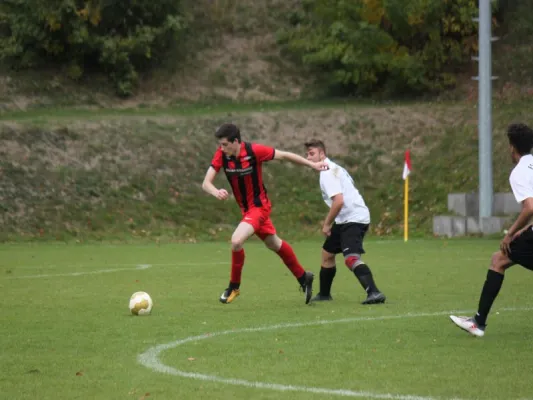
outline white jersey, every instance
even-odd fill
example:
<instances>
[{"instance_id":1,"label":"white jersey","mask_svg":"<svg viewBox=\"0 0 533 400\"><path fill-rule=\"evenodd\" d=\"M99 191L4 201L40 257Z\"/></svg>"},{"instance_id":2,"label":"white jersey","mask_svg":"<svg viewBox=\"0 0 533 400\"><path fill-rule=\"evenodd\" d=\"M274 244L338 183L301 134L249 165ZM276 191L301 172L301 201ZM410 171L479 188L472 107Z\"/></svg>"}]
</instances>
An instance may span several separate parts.
<instances>
[{"instance_id":1,"label":"white jersey","mask_svg":"<svg viewBox=\"0 0 533 400\"><path fill-rule=\"evenodd\" d=\"M340 224L352 222L366 224L370 224L370 215L369 210L366 205L363 198L355 186L352 178L348 172L342 167L332 161L327 157L325 161L328 165L330 169L320 172L320 185L323 198L327 205L331 208L333 202L332 197L338 194L342 194L344 199L344 204L339 213L335 219L336 224Z\"/></svg>"},{"instance_id":2,"label":"white jersey","mask_svg":"<svg viewBox=\"0 0 533 400\"><path fill-rule=\"evenodd\" d=\"M512 190L516 200L519 203L530 197L533 198L533 155L525 155L520 158L518 163L512 171L509 179Z\"/></svg>"}]
</instances>

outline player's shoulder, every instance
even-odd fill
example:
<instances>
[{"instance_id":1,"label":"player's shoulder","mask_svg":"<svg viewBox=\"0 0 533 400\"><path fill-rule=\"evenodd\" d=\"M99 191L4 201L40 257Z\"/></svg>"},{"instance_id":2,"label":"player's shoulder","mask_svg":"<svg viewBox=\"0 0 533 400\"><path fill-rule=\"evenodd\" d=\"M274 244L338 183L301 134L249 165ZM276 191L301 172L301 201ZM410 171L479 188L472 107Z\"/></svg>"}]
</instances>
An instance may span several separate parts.
<instances>
[{"instance_id":1,"label":"player's shoulder","mask_svg":"<svg viewBox=\"0 0 533 400\"><path fill-rule=\"evenodd\" d=\"M270 149L273 147L262 143L252 142L247 142L250 147L251 145L252 149Z\"/></svg>"},{"instance_id":2,"label":"player's shoulder","mask_svg":"<svg viewBox=\"0 0 533 400\"><path fill-rule=\"evenodd\" d=\"M533 173L533 155L529 154L523 157L522 157L520 165L523 170L528 172L529 173Z\"/></svg>"},{"instance_id":3,"label":"player's shoulder","mask_svg":"<svg viewBox=\"0 0 533 400\"><path fill-rule=\"evenodd\" d=\"M320 172L328 174L326 176L338 177L340 173L343 169L344 168L337 163L329 159L327 159L328 170L322 171Z\"/></svg>"},{"instance_id":4,"label":"player's shoulder","mask_svg":"<svg viewBox=\"0 0 533 400\"><path fill-rule=\"evenodd\" d=\"M224 154L221 148L219 147L218 147L213 154L213 158L222 158Z\"/></svg>"},{"instance_id":5,"label":"player's shoulder","mask_svg":"<svg viewBox=\"0 0 533 400\"><path fill-rule=\"evenodd\" d=\"M511 172L510 177L513 178L517 178L526 175L530 176L529 175L533 174L533 155L529 155L522 157L518 163L513 169Z\"/></svg>"},{"instance_id":6,"label":"player's shoulder","mask_svg":"<svg viewBox=\"0 0 533 400\"><path fill-rule=\"evenodd\" d=\"M320 182L326 182L335 180L337 178L338 174L337 166L333 164L328 164L328 169L326 170L320 171Z\"/></svg>"}]
</instances>

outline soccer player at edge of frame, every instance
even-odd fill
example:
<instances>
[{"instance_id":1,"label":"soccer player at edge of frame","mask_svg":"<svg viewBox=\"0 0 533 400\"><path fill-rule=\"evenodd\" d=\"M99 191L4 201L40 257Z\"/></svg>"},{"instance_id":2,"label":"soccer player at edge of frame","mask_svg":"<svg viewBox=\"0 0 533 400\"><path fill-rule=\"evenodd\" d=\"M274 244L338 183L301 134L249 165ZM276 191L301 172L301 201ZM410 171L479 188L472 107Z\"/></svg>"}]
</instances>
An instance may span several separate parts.
<instances>
[{"instance_id":1,"label":"soccer player at edge of frame","mask_svg":"<svg viewBox=\"0 0 533 400\"><path fill-rule=\"evenodd\" d=\"M245 259L245 252L243 246L246 240L254 234L258 236L270 250L274 251L281 259L297 280L302 290L305 294L305 303L309 304L312 294L312 287L314 276L312 272L304 270L292 248L287 242L279 238L270 217L272 207L263 181L262 170L262 163L274 160L284 160L320 171L328 168L324 162L312 162L296 154L260 144L241 141L240 129L235 124L227 123L219 127L215 134L219 146L214 155L211 164L206 173L202 186L203 190L219 200L225 200L229 199L229 193L224 189L218 189L213 182L219 171L223 169L230 185L237 203L241 210L242 218L231 238L231 270L229 284L220 297L220 302L227 304L233 302L240 294L241 277Z\"/></svg>"},{"instance_id":2,"label":"soccer player at edge of frame","mask_svg":"<svg viewBox=\"0 0 533 400\"><path fill-rule=\"evenodd\" d=\"M313 139L304 144L307 154L307 160L315 162L325 162L330 169L321 171L319 181L323 199L330 209L324 221L322 231L326 238L322 248L322 261L320 273L320 292L311 300L316 301L323 301L332 300L331 291L332 282L336 274L336 254L343 253L345 264L358 280L368 296L361 304L375 304L384 303L386 299L385 295L378 290L369 266L362 260L362 256L365 252L363 246L363 240L370 223L370 214L363 198L355 186L353 179L345 169L327 157L325 144L321 140Z\"/></svg>"},{"instance_id":3,"label":"soccer player at edge of frame","mask_svg":"<svg viewBox=\"0 0 533 400\"><path fill-rule=\"evenodd\" d=\"M507 131L511 159L515 166L512 171L509 178L511 188L516 201L522 205L522 209L516 220L508 230L500 244L500 250L493 253L490 266L481 292L477 314L472 317L464 317L451 315L450 319L459 327L472 335L479 337L484 336L489 312L502 286L506 269L516 264L533 271L533 227L530 223L533 216L533 156L531 152L533 145L533 130L524 124L511 124Z\"/></svg>"}]
</instances>

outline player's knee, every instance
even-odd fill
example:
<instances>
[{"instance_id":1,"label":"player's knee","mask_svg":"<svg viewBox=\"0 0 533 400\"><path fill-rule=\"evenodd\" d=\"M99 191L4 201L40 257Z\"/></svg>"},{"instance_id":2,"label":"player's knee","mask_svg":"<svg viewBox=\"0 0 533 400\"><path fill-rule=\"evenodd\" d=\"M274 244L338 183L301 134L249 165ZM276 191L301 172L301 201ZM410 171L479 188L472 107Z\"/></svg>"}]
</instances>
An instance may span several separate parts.
<instances>
[{"instance_id":1,"label":"player's knee","mask_svg":"<svg viewBox=\"0 0 533 400\"><path fill-rule=\"evenodd\" d=\"M243 247L243 240L240 238L236 236L232 236L231 241L231 247L232 251L240 251Z\"/></svg>"},{"instance_id":2,"label":"player's knee","mask_svg":"<svg viewBox=\"0 0 533 400\"><path fill-rule=\"evenodd\" d=\"M499 273L504 274L505 270L508 266L510 262L510 261L507 256L500 251L493 253L491 260L491 265L490 269L491 269Z\"/></svg>"},{"instance_id":3,"label":"player's knee","mask_svg":"<svg viewBox=\"0 0 533 400\"><path fill-rule=\"evenodd\" d=\"M335 265L335 255L324 250L322 250L322 266L327 267L331 267Z\"/></svg>"},{"instance_id":4,"label":"player's knee","mask_svg":"<svg viewBox=\"0 0 533 400\"><path fill-rule=\"evenodd\" d=\"M353 271L356 267L363 263L359 255L350 255L346 257L345 258L345 264L349 269Z\"/></svg>"}]
</instances>

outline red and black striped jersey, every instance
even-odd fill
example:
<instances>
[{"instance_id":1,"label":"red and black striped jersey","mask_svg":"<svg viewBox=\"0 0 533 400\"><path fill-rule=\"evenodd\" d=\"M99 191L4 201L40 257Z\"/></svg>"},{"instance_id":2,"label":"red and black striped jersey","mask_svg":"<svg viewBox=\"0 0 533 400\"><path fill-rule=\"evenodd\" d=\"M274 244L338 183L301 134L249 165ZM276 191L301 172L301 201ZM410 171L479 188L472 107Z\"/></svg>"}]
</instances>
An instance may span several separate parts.
<instances>
[{"instance_id":1,"label":"red and black striped jersey","mask_svg":"<svg viewBox=\"0 0 533 400\"><path fill-rule=\"evenodd\" d=\"M263 182L262 169L262 163L272 160L275 154L275 149L271 147L253 143L242 142L239 155L230 157L226 156L220 148L216 151L212 160L211 165L218 173L222 167L231 186L231 187L239 207L245 212L254 207L270 207L271 205Z\"/></svg>"}]
</instances>

